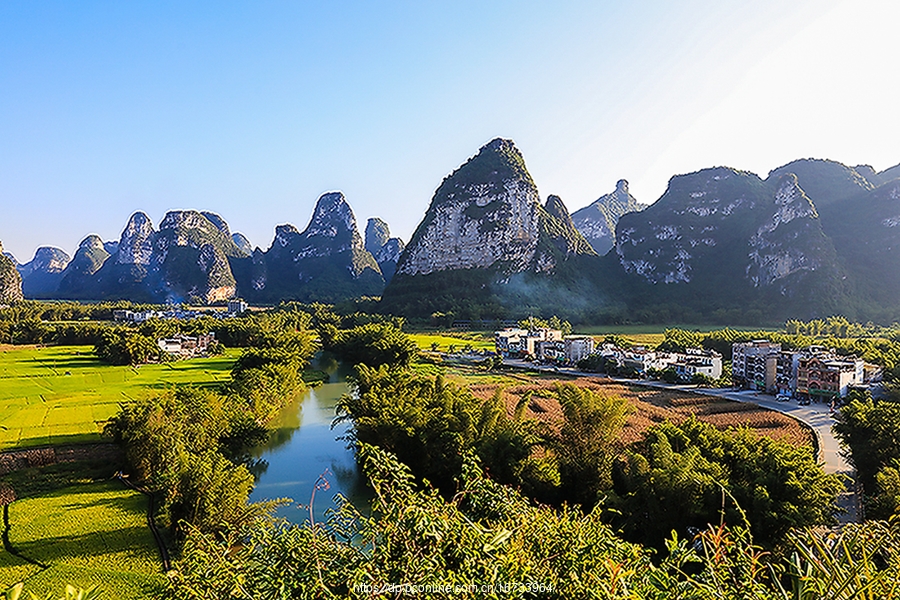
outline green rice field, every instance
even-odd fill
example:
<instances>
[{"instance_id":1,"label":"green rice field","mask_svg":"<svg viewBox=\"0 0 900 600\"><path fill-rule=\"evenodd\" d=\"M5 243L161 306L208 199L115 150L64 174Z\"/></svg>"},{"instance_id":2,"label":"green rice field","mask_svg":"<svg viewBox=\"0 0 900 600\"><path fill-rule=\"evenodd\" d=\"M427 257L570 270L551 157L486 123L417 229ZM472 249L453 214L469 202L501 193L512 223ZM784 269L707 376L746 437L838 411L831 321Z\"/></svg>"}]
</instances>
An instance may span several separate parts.
<instances>
[{"instance_id":1,"label":"green rice field","mask_svg":"<svg viewBox=\"0 0 900 600\"><path fill-rule=\"evenodd\" d=\"M456 337L441 333L413 333L409 335L421 350L432 350L433 344L437 344L439 351L445 352L449 351L450 346L455 346L457 351L461 351L466 345L471 345L474 350L479 351L485 349L494 350L494 345L493 338L479 337L479 339L469 339L460 337Z\"/></svg>"},{"instance_id":2,"label":"green rice field","mask_svg":"<svg viewBox=\"0 0 900 600\"><path fill-rule=\"evenodd\" d=\"M0 450L41 445L90 442L98 441L105 422L117 413L121 404L153 390L179 384L206 386L217 385L230 379L230 369L241 351L232 349L222 356L161 364L149 364L138 367L111 366L99 361L88 346L57 346L44 348L5 346L0 349Z\"/></svg>"},{"instance_id":3,"label":"green rice field","mask_svg":"<svg viewBox=\"0 0 900 600\"><path fill-rule=\"evenodd\" d=\"M24 580L27 590L42 599L52 592L54 599L62 594L67 584L84 588L98 586L108 600L128 600L152 597L165 583L160 560L150 532L146 525L147 499L116 481L99 481L70 486L14 501L9 506L9 542L15 551L34 562L30 563L0 547L0 592Z\"/></svg>"},{"instance_id":4,"label":"green rice field","mask_svg":"<svg viewBox=\"0 0 900 600\"><path fill-rule=\"evenodd\" d=\"M601 340L607 336L613 335L621 337L631 344L655 347L665 340L665 329L679 329L704 333L723 329L727 327L734 330L743 331L777 331L777 328L734 326L710 325L681 324L679 325L616 325L582 326L576 327L574 333L594 336L597 340Z\"/></svg>"}]
</instances>

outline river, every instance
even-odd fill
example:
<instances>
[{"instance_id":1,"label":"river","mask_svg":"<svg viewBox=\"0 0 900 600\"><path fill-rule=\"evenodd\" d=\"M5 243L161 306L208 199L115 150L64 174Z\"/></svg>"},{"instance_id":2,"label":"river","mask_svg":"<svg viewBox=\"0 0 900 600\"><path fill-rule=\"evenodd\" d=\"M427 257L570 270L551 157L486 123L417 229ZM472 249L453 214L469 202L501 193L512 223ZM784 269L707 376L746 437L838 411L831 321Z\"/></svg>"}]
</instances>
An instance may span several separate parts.
<instances>
[{"instance_id":1,"label":"river","mask_svg":"<svg viewBox=\"0 0 900 600\"><path fill-rule=\"evenodd\" d=\"M364 484L352 450L347 447L347 442L339 438L347 433L350 423L343 423L332 429L335 406L342 395L349 390L346 378L348 370L331 361L314 365L330 374L330 382L310 389L280 413L276 420L268 443L254 450L253 457L262 462L254 471L258 478L250 499L256 501L291 498L291 503L278 508L276 514L300 525L309 519L308 504L317 481L323 474L330 489L317 491L313 505L316 522L324 522L326 509L336 507L332 500L335 494L339 493L350 499L360 510L366 511L371 492Z\"/></svg>"}]
</instances>

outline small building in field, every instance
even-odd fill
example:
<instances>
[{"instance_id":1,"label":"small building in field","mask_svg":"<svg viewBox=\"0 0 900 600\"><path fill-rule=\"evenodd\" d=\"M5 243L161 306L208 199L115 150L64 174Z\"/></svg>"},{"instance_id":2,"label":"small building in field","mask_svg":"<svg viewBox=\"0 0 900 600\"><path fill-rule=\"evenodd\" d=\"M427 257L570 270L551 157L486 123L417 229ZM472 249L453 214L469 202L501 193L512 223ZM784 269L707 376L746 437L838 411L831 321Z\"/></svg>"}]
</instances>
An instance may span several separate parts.
<instances>
[{"instance_id":1,"label":"small building in field","mask_svg":"<svg viewBox=\"0 0 900 600\"><path fill-rule=\"evenodd\" d=\"M562 331L546 328L538 328L531 330L516 328L507 328L495 333L495 350L504 357L537 357L539 352L539 344L546 342L563 342ZM550 352L550 346L547 351Z\"/></svg>"},{"instance_id":2,"label":"small building in field","mask_svg":"<svg viewBox=\"0 0 900 600\"><path fill-rule=\"evenodd\" d=\"M194 358L207 355L209 347L215 340L215 334L212 332L197 336L191 336L179 335L169 338L161 338L156 342L161 351L173 357L180 359Z\"/></svg>"},{"instance_id":3,"label":"small building in field","mask_svg":"<svg viewBox=\"0 0 900 600\"><path fill-rule=\"evenodd\" d=\"M720 378L722 374L722 355L715 351L698 348L687 348L684 353L675 353L676 359L672 365L676 370L678 377L683 381L690 381L697 375L703 375L709 379L716 380Z\"/></svg>"},{"instance_id":4,"label":"small building in field","mask_svg":"<svg viewBox=\"0 0 900 600\"><path fill-rule=\"evenodd\" d=\"M242 314L248 310L248 304L241 299L230 299L227 304L227 314L230 316L236 316Z\"/></svg>"}]
</instances>

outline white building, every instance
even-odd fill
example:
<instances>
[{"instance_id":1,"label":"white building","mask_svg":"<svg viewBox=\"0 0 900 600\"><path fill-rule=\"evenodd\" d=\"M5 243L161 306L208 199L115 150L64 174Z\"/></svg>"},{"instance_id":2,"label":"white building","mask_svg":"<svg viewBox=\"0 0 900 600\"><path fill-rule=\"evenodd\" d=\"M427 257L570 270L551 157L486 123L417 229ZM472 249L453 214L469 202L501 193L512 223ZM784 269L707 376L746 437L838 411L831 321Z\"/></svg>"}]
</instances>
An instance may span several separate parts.
<instances>
[{"instance_id":1,"label":"white building","mask_svg":"<svg viewBox=\"0 0 900 600\"><path fill-rule=\"evenodd\" d=\"M572 335L564 337L564 358L566 363L570 364L574 364L592 354L594 350L594 340L591 336L577 335Z\"/></svg>"},{"instance_id":2,"label":"white building","mask_svg":"<svg viewBox=\"0 0 900 600\"><path fill-rule=\"evenodd\" d=\"M685 353L676 353L676 360L673 365L680 379L686 381L690 381L696 374L701 374L714 380L719 379L722 374L722 355L712 350L706 350L698 348L687 348Z\"/></svg>"},{"instance_id":3,"label":"white building","mask_svg":"<svg viewBox=\"0 0 900 600\"><path fill-rule=\"evenodd\" d=\"M232 316L241 314L247 311L248 307L247 303L240 299L230 299L227 304L227 313Z\"/></svg>"},{"instance_id":4,"label":"white building","mask_svg":"<svg viewBox=\"0 0 900 600\"><path fill-rule=\"evenodd\" d=\"M776 379L779 353L781 352L781 345L763 339L742 343L736 343L732 345L732 380L736 386L756 389L769 392L774 392L776 388Z\"/></svg>"},{"instance_id":5,"label":"white building","mask_svg":"<svg viewBox=\"0 0 900 600\"><path fill-rule=\"evenodd\" d=\"M538 344L545 342L563 342L562 331L546 328L538 328L531 330L516 328L508 328L503 330L495 332L495 347L497 352L503 356L538 356L539 350Z\"/></svg>"},{"instance_id":6,"label":"white building","mask_svg":"<svg viewBox=\"0 0 900 600\"><path fill-rule=\"evenodd\" d=\"M178 335L171 338L162 338L157 341L158 347L165 353L178 358L191 358L204 355L206 354L209 346L215 339L215 334L212 332L206 334L197 336L192 336Z\"/></svg>"}]
</instances>

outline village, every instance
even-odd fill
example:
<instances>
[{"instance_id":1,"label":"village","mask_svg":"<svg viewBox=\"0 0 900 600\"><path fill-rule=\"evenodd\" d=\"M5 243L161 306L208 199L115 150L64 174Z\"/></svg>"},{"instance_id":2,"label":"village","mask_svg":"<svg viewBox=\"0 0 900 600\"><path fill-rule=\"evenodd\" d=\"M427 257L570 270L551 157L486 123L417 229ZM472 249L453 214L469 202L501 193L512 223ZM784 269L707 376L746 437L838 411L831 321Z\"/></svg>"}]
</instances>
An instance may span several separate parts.
<instances>
[{"instance_id":1,"label":"village","mask_svg":"<svg viewBox=\"0 0 900 600\"><path fill-rule=\"evenodd\" d=\"M673 380L682 383L725 383L741 389L749 389L773 395L780 401L795 399L804 404L811 402L830 402L846 397L852 389L867 390L881 381L883 367L868 363L855 356L841 356L833 349L817 346L794 350L782 349L781 345L762 339L732 344L731 379L723 382L723 356L717 351L701 348L687 348L682 352L655 351L642 346L622 348L612 343L595 344L593 337L586 335L564 335L562 331L545 327L530 329L510 327L494 333L496 353L505 359L518 359L544 365L577 367L583 369L587 363L605 366L603 370L635 378L658 377L662 374L673 374Z\"/></svg>"}]
</instances>

